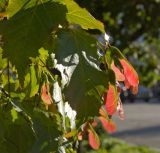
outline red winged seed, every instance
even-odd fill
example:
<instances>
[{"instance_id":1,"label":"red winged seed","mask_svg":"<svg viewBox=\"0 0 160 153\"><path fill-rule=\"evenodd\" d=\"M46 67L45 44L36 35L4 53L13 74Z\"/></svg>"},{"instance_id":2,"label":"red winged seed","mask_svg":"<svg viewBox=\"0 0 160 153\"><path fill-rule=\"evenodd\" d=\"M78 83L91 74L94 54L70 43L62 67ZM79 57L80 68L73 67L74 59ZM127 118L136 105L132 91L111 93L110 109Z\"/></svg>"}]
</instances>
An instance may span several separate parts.
<instances>
[{"instance_id":1,"label":"red winged seed","mask_svg":"<svg viewBox=\"0 0 160 153\"><path fill-rule=\"evenodd\" d=\"M43 84L41 90L41 97L45 105L49 105L52 104L52 100L51 96L49 92L49 85L47 84Z\"/></svg>"},{"instance_id":2,"label":"red winged seed","mask_svg":"<svg viewBox=\"0 0 160 153\"><path fill-rule=\"evenodd\" d=\"M100 145L100 141L98 135L90 129L87 131L89 132L88 135L89 144L92 148L96 150L99 149Z\"/></svg>"},{"instance_id":3,"label":"red winged seed","mask_svg":"<svg viewBox=\"0 0 160 153\"><path fill-rule=\"evenodd\" d=\"M134 89L138 89L139 80L138 75L134 68L124 59L120 59L120 62L123 68L125 77L125 82L124 82L126 86L127 89L129 86L130 86L134 88ZM135 94L135 90L133 90L134 92Z\"/></svg>"},{"instance_id":4,"label":"red winged seed","mask_svg":"<svg viewBox=\"0 0 160 153\"><path fill-rule=\"evenodd\" d=\"M118 101L117 111L118 115L121 120L124 120L124 111L122 103L120 97Z\"/></svg>"},{"instance_id":5,"label":"red winged seed","mask_svg":"<svg viewBox=\"0 0 160 153\"><path fill-rule=\"evenodd\" d=\"M114 62L112 62L111 67L115 74L117 82L118 81L124 81L125 80L125 76L123 74L119 69L119 68L115 66Z\"/></svg>"},{"instance_id":6,"label":"red winged seed","mask_svg":"<svg viewBox=\"0 0 160 153\"><path fill-rule=\"evenodd\" d=\"M99 119L101 122L104 129L109 133L114 133L116 131L116 127L115 123L111 120L107 120L107 119L103 117L99 117Z\"/></svg>"},{"instance_id":7,"label":"red winged seed","mask_svg":"<svg viewBox=\"0 0 160 153\"><path fill-rule=\"evenodd\" d=\"M117 104L118 96L115 86L110 84L109 87L107 94L106 93L104 98L105 104L105 106L106 110L109 115L113 115L116 111Z\"/></svg>"}]
</instances>

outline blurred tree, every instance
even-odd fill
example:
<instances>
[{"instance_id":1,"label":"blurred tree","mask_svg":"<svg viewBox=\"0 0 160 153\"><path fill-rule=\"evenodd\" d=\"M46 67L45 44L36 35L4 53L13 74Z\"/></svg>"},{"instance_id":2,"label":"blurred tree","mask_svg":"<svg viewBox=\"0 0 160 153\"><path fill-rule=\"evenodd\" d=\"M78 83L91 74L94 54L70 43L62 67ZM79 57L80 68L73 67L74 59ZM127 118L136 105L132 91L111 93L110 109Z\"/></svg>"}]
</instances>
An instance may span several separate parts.
<instances>
[{"instance_id":1,"label":"blurred tree","mask_svg":"<svg viewBox=\"0 0 160 153\"><path fill-rule=\"evenodd\" d=\"M155 84L160 78L159 76L160 72L160 67L159 69L160 61L159 63L160 51L159 41L160 35L160 0L131 0L127 1L121 0L112 0L114 1L106 0L76 0L81 6L87 8L93 16L102 21L106 26L106 30L111 37L110 41L114 45L118 46L130 59L132 64L136 66L136 68L139 72L141 83L145 85L151 86Z\"/></svg>"},{"instance_id":2,"label":"blurred tree","mask_svg":"<svg viewBox=\"0 0 160 153\"><path fill-rule=\"evenodd\" d=\"M7 4L8 4L8 0L0 0L0 12L4 12Z\"/></svg>"}]
</instances>

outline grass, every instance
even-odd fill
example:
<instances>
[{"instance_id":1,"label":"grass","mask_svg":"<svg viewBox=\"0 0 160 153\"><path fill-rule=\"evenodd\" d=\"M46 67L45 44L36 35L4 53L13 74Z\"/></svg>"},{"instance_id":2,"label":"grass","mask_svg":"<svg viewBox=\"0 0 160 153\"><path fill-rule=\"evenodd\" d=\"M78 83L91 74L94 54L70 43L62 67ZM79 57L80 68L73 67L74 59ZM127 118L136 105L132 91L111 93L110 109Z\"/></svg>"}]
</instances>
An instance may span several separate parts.
<instances>
[{"instance_id":1,"label":"grass","mask_svg":"<svg viewBox=\"0 0 160 153\"><path fill-rule=\"evenodd\" d=\"M91 149L88 145L87 141L85 141L83 142L83 146L84 146L82 150L83 153L160 153L160 151L157 151L146 146L137 146L129 144L119 139L111 138L110 137L104 138L101 136L101 141L102 139L101 143L102 141L101 147L98 151L97 149L96 151Z\"/></svg>"}]
</instances>

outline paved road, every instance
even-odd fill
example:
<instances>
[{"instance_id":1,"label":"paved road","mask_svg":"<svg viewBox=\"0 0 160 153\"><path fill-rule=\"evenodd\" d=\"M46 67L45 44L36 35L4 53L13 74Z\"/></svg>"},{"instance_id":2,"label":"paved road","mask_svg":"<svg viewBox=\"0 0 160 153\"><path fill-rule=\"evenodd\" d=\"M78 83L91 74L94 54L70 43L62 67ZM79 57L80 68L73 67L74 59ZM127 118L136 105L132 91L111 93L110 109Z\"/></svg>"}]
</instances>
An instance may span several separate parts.
<instances>
[{"instance_id":1,"label":"paved road","mask_svg":"<svg viewBox=\"0 0 160 153\"><path fill-rule=\"evenodd\" d=\"M125 119L124 121L120 121L116 115L113 119L117 124L117 131L113 136L120 138L121 138L129 143L135 144L138 145L146 145L151 147L154 148L160 149L160 101L158 102L153 100L153 102L145 103L140 101L132 104L131 103L125 104L124 103L125 115Z\"/></svg>"}]
</instances>

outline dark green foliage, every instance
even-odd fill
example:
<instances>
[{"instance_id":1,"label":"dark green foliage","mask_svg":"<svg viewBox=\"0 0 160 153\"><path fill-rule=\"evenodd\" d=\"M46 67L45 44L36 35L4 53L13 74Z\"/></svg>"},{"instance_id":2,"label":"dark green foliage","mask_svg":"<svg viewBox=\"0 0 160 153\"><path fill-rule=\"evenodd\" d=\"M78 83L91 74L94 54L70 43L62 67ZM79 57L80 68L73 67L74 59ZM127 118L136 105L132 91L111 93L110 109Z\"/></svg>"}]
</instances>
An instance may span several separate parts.
<instances>
[{"instance_id":1,"label":"dark green foliage","mask_svg":"<svg viewBox=\"0 0 160 153\"><path fill-rule=\"evenodd\" d=\"M67 100L70 101L72 107L77 110L79 118L83 116L87 117L89 115L94 115L98 114L99 109L102 103L101 97L108 85L108 77L105 73L100 71L97 65L98 63L96 48L96 40L92 37L86 33L82 31L74 30L76 31L63 31L58 34L56 53L56 57L58 61L58 63L63 65L67 72L67 69L70 69L70 73L68 73L68 78L70 81L69 85L66 86L65 91L65 95Z\"/></svg>"}]
</instances>

